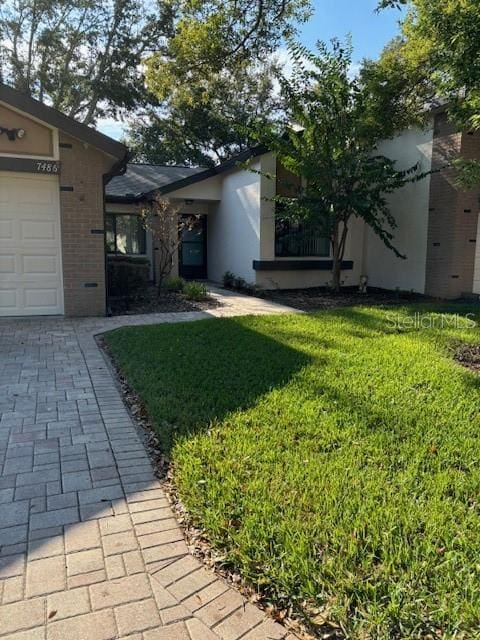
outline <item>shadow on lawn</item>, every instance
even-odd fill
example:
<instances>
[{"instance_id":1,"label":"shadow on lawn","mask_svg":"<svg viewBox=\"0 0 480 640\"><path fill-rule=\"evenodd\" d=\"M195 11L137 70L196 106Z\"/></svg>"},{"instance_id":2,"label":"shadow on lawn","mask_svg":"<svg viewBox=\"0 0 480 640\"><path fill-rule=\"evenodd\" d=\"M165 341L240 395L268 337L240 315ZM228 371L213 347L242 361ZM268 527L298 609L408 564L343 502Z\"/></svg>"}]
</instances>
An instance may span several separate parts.
<instances>
[{"instance_id":1,"label":"shadow on lawn","mask_svg":"<svg viewBox=\"0 0 480 640\"><path fill-rule=\"evenodd\" d=\"M135 391L141 398L156 428L164 453L169 454L177 438L208 428L216 421L222 421L228 414L251 407L264 395L274 389L283 386L298 372L313 360L306 353L286 345L256 330L254 322L248 326L243 318L209 320L188 324L144 327L140 329L124 329L105 335L106 342L117 365Z\"/></svg>"},{"instance_id":2,"label":"shadow on lawn","mask_svg":"<svg viewBox=\"0 0 480 640\"><path fill-rule=\"evenodd\" d=\"M422 341L435 341L439 347L452 341L454 333L447 331L398 330L387 313L409 317L416 313L465 313L472 307L457 305L406 305L389 309L356 307L304 315L301 327L296 316L288 323L271 318L238 318L207 320L190 324L164 325L122 329L106 335L106 341L117 364L129 383L140 396L157 430L164 453L169 454L176 439L209 428L212 423L220 422L229 414L249 408L271 390L285 386L299 371L314 361L318 368L343 354L356 359L354 346L341 336L361 340L409 334ZM345 394L335 388L329 389L320 382L312 385L307 394L332 395L332 400L355 413L368 414L371 425L381 424L386 419L383 411L377 416L368 396L360 395L350 388ZM465 372L465 386L476 387L476 382L469 372ZM318 332L319 321L324 329ZM338 323L342 324L340 336Z\"/></svg>"}]
</instances>

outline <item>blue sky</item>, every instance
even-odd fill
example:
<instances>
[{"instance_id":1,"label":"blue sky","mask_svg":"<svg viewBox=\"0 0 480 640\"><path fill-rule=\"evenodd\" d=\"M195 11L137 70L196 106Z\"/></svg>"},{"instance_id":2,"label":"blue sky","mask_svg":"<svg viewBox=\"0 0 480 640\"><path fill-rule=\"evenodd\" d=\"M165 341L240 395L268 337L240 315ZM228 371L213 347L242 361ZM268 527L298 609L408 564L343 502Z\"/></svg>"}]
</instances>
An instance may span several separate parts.
<instances>
[{"instance_id":1,"label":"blue sky","mask_svg":"<svg viewBox=\"0 0 480 640\"><path fill-rule=\"evenodd\" d=\"M309 22L301 27L301 41L312 49L318 39L328 41L335 37L343 40L347 34L351 33L354 50L354 61L359 62L365 57L374 58L378 56L386 43L399 32L398 22L402 14L397 10L384 10L376 14L375 10L378 4L378 0L313 0L314 13Z\"/></svg>"},{"instance_id":2,"label":"blue sky","mask_svg":"<svg viewBox=\"0 0 480 640\"><path fill-rule=\"evenodd\" d=\"M378 56L386 43L399 32L398 22L402 14L396 10L386 10L379 13L374 12L379 0L313 0L314 12L308 23L300 26L300 40L310 48L314 48L317 39L328 41L335 37L343 40L350 33L352 37L354 62L358 63L365 57L374 58ZM123 127L121 123L108 119L98 122L98 128L105 134L118 139L122 137Z\"/></svg>"}]
</instances>

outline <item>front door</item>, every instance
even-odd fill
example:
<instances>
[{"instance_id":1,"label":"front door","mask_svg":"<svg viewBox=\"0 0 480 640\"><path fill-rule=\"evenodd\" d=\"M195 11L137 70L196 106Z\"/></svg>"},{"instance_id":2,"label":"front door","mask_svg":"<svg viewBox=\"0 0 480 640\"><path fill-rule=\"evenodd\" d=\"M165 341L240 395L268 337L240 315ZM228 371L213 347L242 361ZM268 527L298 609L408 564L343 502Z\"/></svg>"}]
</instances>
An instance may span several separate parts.
<instances>
[{"instance_id":1,"label":"front door","mask_svg":"<svg viewBox=\"0 0 480 640\"><path fill-rule=\"evenodd\" d=\"M207 277L207 227L206 216L199 216L190 228L182 229L182 240L179 251L179 275L184 278L189 279L203 279Z\"/></svg>"}]
</instances>

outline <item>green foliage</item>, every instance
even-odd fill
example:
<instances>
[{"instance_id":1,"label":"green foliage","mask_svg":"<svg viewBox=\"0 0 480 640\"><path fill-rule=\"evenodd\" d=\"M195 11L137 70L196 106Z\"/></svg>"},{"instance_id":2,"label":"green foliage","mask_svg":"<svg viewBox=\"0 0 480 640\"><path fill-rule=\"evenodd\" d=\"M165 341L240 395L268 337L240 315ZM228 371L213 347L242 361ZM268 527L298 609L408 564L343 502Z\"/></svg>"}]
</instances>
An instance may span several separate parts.
<instances>
[{"instance_id":1,"label":"green foliage","mask_svg":"<svg viewBox=\"0 0 480 640\"><path fill-rule=\"evenodd\" d=\"M247 284L246 280L243 277L239 276L235 276L234 281L234 288L241 290L245 288Z\"/></svg>"},{"instance_id":2,"label":"green foliage","mask_svg":"<svg viewBox=\"0 0 480 640\"><path fill-rule=\"evenodd\" d=\"M403 99L400 90L391 87L386 91L380 74L367 66L359 76L351 77L352 52L350 44L343 46L335 40L330 48L320 42L316 54L297 44L290 44L289 49L293 63L292 76L279 76L285 111L285 121L259 128L258 139L277 155L278 160L283 167L301 180L301 186L288 196L280 194L275 197L283 218L307 222L318 227L320 232L330 239L333 259L333 288L338 289L340 285L340 271L349 225L352 218L362 218L388 247L400 256L393 243L393 230L397 224L388 207L387 196L408 183L423 177L417 166L397 168L395 161L374 152L380 141L394 136L397 131L405 126L402 110Z\"/></svg>"},{"instance_id":3,"label":"green foliage","mask_svg":"<svg viewBox=\"0 0 480 640\"><path fill-rule=\"evenodd\" d=\"M270 52L276 49L284 36L294 33L294 27L308 16L309 0L243 0L224 2L220 0L112 0L108 2L84 0L4 0L0 4L0 80L88 124L94 123L97 118L135 112L154 102L163 117L175 93L182 97L191 87L191 104L196 103L203 82L212 83L212 76L218 85L225 70L240 70L252 62L264 61ZM232 111L240 106L240 100L231 98ZM212 127L217 126L211 106L209 117ZM188 105L183 99L177 107L180 111ZM146 74L153 96L146 89ZM164 121L161 126L173 137ZM234 93L234 84L230 82L230 89Z\"/></svg>"},{"instance_id":4,"label":"green foliage","mask_svg":"<svg viewBox=\"0 0 480 640\"><path fill-rule=\"evenodd\" d=\"M186 284L185 280L181 277L177 276L171 276L166 280L165 285L166 289L171 291L178 292L182 292Z\"/></svg>"},{"instance_id":5,"label":"green foliage","mask_svg":"<svg viewBox=\"0 0 480 640\"><path fill-rule=\"evenodd\" d=\"M170 21L168 3L159 3L157 11L144 0L114 0L110 3L93 0L6 0L0 4L0 80L16 87L21 91L50 104L67 114L89 124L99 117L116 114L119 109L130 111L144 100L144 80L141 63L145 54L165 32Z\"/></svg>"},{"instance_id":6,"label":"green foliage","mask_svg":"<svg viewBox=\"0 0 480 640\"><path fill-rule=\"evenodd\" d=\"M223 276L222 281L223 281L223 285L227 288L231 288L234 286L236 275L229 271L226 271Z\"/></svg>"},{"instance_id":7,"label":"green foliage","mask_svg":"<svg viewBox=\"0 0 480 640\"><path fill-rule=\"evenodd\" d=\"M480 542L479 386L477 377L451 361L451 342L479 342L479 331L460 319L458 328L417 329L411 323L415 312L425 312L440 327L436 306L404 308L353 308L315 314L213 320L177 325L122 329L105 337L127 378L142 398L158 430L164 451L173 457L176 484L184 505L224 558L254 586L283 606L289 606L317 623L317 637L325 637L340 627L351 640L402 640L408 638L477 638L479 630L480 608L479 554ZM478 321L478 308L453 306L449 313L475 312ZM397 314L407 327L402 329L394 326Z\"/></svg>"},{"instance_id":8,"label":"green foliage","mask_svg":"<svg viewBox=\"0 0 480 640\"><path fill-rule=\"evenodd\" d=\"M411 0L404 2L409 8L402 24L402 39L396 42L393 56L391 48L386 50L378 63L389 76L395 68L403 68L406 76L410 76L411 93L417 98L417 110L422 110L429 99L440 98L445 104L451 121L461 130L480 130L480 3L476 0ZM459 186L466 188L477 187L480 182L480 163L467 158L461 158L452 163L459 172ZM385 0L380 7L391 6L397 3Z\"/></svg>"},{"instance_id":9,"label":"green foliage","mask_svg":"<svg viewBox=\"0 0 480 640\"><path fill-rule=\"evenodd\" d=\"M234 70L253 60L264 62L268 54L276 50L281 41L295 32L295 26L309 16L310 0L237 0L231 3L220 0L170 0L175 12L171 33L165 48L155 54L147 61L149 86L160 99L170 96L178 90L183 91L190 85L210 80L211 74L222 74L226 69Z\"/></svg>"},{"instance_id":10,"label":"green foliage","mask_svg":"<svg viewBox=\"0 0 480 640\"><path fill-rule=\"evenodd\" d=\"M233 73L227 69L199 81L193 81L177 88L169 95L164 96L161 108L153 108L136 120L129 130L129 142L139 160L158 164L171 163L212 166L251 146L254 142L250 133L254 123L259 119L271 118L278 110L278 101L273 92L274 62L259 67L248 64L240 66ZM149 71L148 76L153 78L151 88L153 92L157 91L157 68Z\"/></svg>"},{"instance_id":11,"label":"green foliage","mask_svg":"<svg viewBox=\"0 0 480 640\"><path fill-rule=\"evenodd\" d=\"M410 0L406 3L409 9L407 15L402 24L403 40L400 55L416 73L423 73L426 81L430 82L437 96L447 100L450 115L456 122L459 128L480 129L480 3L476 0ZM395 3L385 1L382 6L390 6Z\"/></svg>"},{"instance_id":12,"label":"green foliage","mask_svg":"<svg viewBox=\"0 0 480 640\"><path fill-rule=\"evenodd\" d=\"M183 292L186 298L190 300L197 301L203 301L209 299L208 290L205 284L194 281L186 282L183 288Z\"/></svg>"},{"instance_id":13,"label":"green foliage","mask_svg":"<svg viewBox=\"0 0 480 640\"><path fill-rule=\"evenodd\" d=\"M110 296L131 298L143 293L146 289L150 276L150 263L148 259L122 256L115 257L110 255L107 260L107 283L108 293Z\"/></svg>"},{"instance_id":14,"label":"green foliage","mask_svg":"<svg viewBox=\"0 0 480 640\"><path fill-rule=\"evenodd\" d=\"M273 67L272 54L286 37L291 36L300 22L307 19L311 0L242 0L231 2L220 0L191 0L187 2L171 0L175 10L175 16L166 46L146 60L147 88L159 104L135 122L130 132L131 141L138 157L151 162L171 162L210 166L226 159L252 144L251 132L254 121L274 116L278 108L272 89Z\"/></svg>"}]
</instances>

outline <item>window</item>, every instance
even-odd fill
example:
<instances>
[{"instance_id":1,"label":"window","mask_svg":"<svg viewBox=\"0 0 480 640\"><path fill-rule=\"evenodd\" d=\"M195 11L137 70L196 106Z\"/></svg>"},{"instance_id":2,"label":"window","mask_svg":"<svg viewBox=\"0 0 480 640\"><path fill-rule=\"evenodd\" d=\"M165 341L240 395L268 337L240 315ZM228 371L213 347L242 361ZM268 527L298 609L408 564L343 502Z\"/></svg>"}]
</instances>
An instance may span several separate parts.
<instances>
[{"instance_id":1,"label":"window","mask_svg":"<svg viewBox=\"0 0 480 640\"><path fill-rule=\"evenodd\" d=\"M312 224L295 222L282 217L282 204L277 203L275 209L276 218L275 231L275 256L280 257L330 257L330 240L323 236L319 229ZM276 176L276 194L292 198L296 198L301 188L301 179L284 168L277 161Z\"/></svg>"},{"instance_id":2,"label":"window","mask_svg":"<svg viewBox=\"0 0 480 640\"><path fill-rule=\"evenodd\" d=\"M146 231L139 216L134 214L107 214L106 219L106 244L108 253L126 255L146 255Z\"/></svg>"},{"instance_id":3,"label":"window","mask_svg":"<svg viewBox=\"0 0 480 640\"><path fill-rule=\"evenodd\" d=\"M328 238L322 236L318 229L311 225L298 223L288 220L277 219L275 230L275 255L279 257L329 257L330 253L330 242Z\"/></svg>"}]
</instances>

